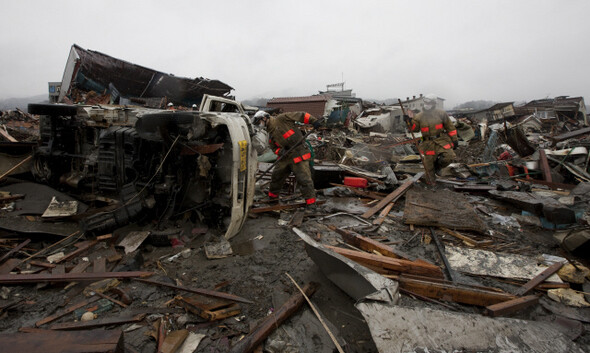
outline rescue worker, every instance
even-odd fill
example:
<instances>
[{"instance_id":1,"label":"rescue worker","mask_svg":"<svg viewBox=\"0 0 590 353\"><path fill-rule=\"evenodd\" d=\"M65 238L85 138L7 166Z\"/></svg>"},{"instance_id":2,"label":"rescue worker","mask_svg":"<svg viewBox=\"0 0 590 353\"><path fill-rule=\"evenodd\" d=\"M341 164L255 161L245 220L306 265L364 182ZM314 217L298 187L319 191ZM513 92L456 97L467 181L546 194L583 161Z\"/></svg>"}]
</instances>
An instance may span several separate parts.
<instances>
[{"instance_id":1,"label":"rescue worker","mask_svg":"<svg viewBox=\"0 0 590 353\"><path fill-rule=\"evenodd\" d=\"M269 141L273 149L275 154L281 158L275 166L272 173L270 187L268 196L270 200L278 202L279 195L286 179L292 171L301 190L303 196L309 209L317 208L316 201L316 195L311 174L309 162L311 154L305 143L298 143L303 140L303 135L295 123L310 124L317 128L320 126L322 120L315 118L311 114L304 112L288 112L273 117L266 113L254 117L254 124L264 124L269 134Z\"/></svg>"},{"instance_id":2,"label":"rescue worker","mask_svg":"<svg viewBox=\"0 0 590 353\"><path fill-rule=\"evenodd\" d=\"M453 123L445 111L436 108L437 95L429 94L424 97L424 107L423 111L414 116L413 119L406 115L404 118L409 124L412 131L420 131L422 135L422 141L419 146L419 153L423 155L427 180L430 184L434 184L436 179L436 172L452 163L456 156L454 150L457 146L458 142L457 131Z\"/></svg>"}]
</instances>

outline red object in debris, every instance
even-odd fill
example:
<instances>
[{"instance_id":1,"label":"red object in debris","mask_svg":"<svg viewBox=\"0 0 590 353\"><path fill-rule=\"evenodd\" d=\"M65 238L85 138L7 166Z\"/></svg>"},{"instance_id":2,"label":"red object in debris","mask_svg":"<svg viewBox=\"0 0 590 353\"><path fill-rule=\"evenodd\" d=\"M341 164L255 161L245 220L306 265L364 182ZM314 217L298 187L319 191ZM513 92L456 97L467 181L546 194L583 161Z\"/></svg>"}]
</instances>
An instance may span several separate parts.
<instances>
[{"instance_id":1,"label":"red object in debris","mask_svg":"<svg viewBox=\"0 0 590 353\"><path fill-rule=\"evenodd\" d=\"M344 177L344 185L361 188L366 188L368 183L367 179L358 177Z\"/></svg>"},{"instance_id":2,"label":"red object in debris","mask_svg":"<svg viewBox=\"0 0 590 353\"><path fill-rule=\"evenodd\" d=\"M498 158L498 160L505 160L512 159L513 156L508 151L504 151Z\"/></svg>"}]
</instances>

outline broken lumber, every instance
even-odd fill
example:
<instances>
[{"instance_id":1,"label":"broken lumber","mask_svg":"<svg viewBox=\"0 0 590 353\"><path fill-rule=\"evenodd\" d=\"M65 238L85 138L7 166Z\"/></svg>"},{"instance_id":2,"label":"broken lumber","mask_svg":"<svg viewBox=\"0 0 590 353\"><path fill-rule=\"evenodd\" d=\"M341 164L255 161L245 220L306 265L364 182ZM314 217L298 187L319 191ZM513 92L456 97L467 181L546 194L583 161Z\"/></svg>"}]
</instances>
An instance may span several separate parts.
<instances>
[{"instance_id":1,"label":"broken lumber","mask_svg":"<svg viewBox=\"0 0 590 353\"><path fill-rule=\"evenodd\" d=\"M381 200L378 204L364 213L361 217L365 218L365 219L369 218L386 206L390 203L396 201L417 181L421 178L424 173L420 172L410 179L406 181L399 187L394 191Z\"/></svg>"},{"instance_id":2,"label":"broken lumber","mask_svg":"<svg viewBox=\"0 0 590 353\"><path fill-rule=\"evenodd\" d=\"M198 295L195 296L187 297L180 297L175 300L176 304L184 308L188 311L208 321L213 321L237 315L242 312L239 305L231 301L220 299L213 299Z\"/></svg>"},{"instance_id":3,"label":"broken lumber","mask_svg":"<svg viewBox=\"0 0 590 353\"><path fill-rule=\"evenodd\" d=\"M343 349L337 341L333 334L326 324L317 310L309 298L293 278L287 273L285 273L286 275L292 282L303 296L314 313L330 337L337 349L339 353L344 353Z\"/></svg>"},{"instance_id":4,"label":"broken lumber","mask_svg":"<svg viewBox=\"0 0 590 353\"><path fill-rule=\"evenodd\" d=\"M402 288L426 297L465 304L486 307L495 304L508 301L516 298L515 296L506 293L482 289L475 288L457 284L452 284L448 282L441 282L422 279L417 279L399 275L385 275L385 277L393 279L399 282L400 288Z\"/></svg>"},{"instance_id":5,"label":"broken lumber","mask_svg":"<svg viewBox=\"0 0 590 353\"><path fill-rule=\"evenodd\" d=\"M56 261L54 262L56 263L60 263L68 260L79 255L80 254L88 250L98 243L98 240L84 241L73 245L79 249L67 254L63 257Z\"/></svg>"},{"instance_id":6,"label":"broken lumber","mask_svg":"<svg viewBox=\"0 0 590 353\"><path fill-rule=\"evenodd\" d=\"M305 299L301 293L298 292L292 296L276 311L269 315L251 332L241 340L234 345L230 351L230 353L250 353L259 345L279 326L292 315L299 310L305 301ZM303 291L309 298L316 290L318 285L311 283L303 287Z\"/></svg>"},{"instance_id":7,"label":"broken lumber","mask_svg":"<svg viewBox=\"0 0 590 353\"><path fill-rule=\"evenodd\" d=\"M491 305L486 307L485 314L492 317L502 316L506 316L511 314L517 311L538 303L539 299L539 296L533 295L518 298L500 303Z\"/></svg>"},{"instance_id":8,"label":"broken lumber","mask_svg":"<svg viewBox=\"0 0 590 353\"><path fill-rule=\"evenodd\" d=\"M546 154L544 149L539 149L539 164L543 174L544 181L551 183L552 181L551 170L549 166Z\"/></svg>"},{"instance_id":9,"label":"broken lumber","mask_svg":"<svg viewBox=\"0 0 590 353\"><path fill-rule=\"evenodd\" d=\"M325 246L325 247L362 265L368 265L374 268L384 269L386 271L393 271L397 273L405 273L419 275L436 278L444 278L443 273L440 267L423 261L411 261L366 253L358 251L339 248L331 246Z\"/></svg>"},{"instance_id":10,"label":"broken lumber","mask_svg":"<svg viewBox=\"0 0 590 353\"><path fill-rule=\"evenodd\" d=\"M27 333L10 333L0 334L0 347L4 348L6 352L49 353L121 353L125 351L123 340L123 330L109 330L97 329L95 330L62 332L58 331L43 330Z\"/></svg>"},{"instance_id":11,"label":"broken lumber","mask_svg":"<svg viewBox=\"0 0 590 353\"><path fill-rule=\"evenodd\" d=\"M50 330L80 330L105 326L126 324L129 323L142 321L145 318L146 314L141 314L133 316L126 315L93 320L89 321L67 322L63 323L55 324L49 327Z\"/></svg>"},{"instance_id":12,"label":"broken lumber","mask_svg":"<svg viewBox=\"0 0 590 353\"><path fill-rule=\"evenodd\" d=\"M17 252L29 243L30 243L31 239L28 239L23 242L19 244L15 247L12 249L6 254L0 258L0 263L1 263L6 259L10 257L15 253Z\"/></svg>"},{"instance_id":13,"label":"broken lumber","mask_svg":"<svg viewBox=\"0 0 590 353\"><path fill-rule=\"evenodd\" d=\"M489 240L478 241L467 236L454 231L444 227L439 227L440 230L461 240L467 244L467 245L474 246L483 246L488 245L493 243L493 241Z\"/></svg>"},{"instance_id":14,"label":"broken lumber","mask_svg":"<svg viewBox=\"0 0 590 353\"><path fill-rule=\"evenodd\" d=\"M35 326L38 327L53 321L69 314L80 308L88 305L100 299L97 295L90 298L81 302L74 304L58 313L55 314L40 320L35 323Z\"/></svg>"},{"instance_id":15,"label":"broken lumber","mask_svg":"<svg viewBox=\"0 0 590 353\"><path fill-rule=\"evenodd\" d=\"M299 203L287 204L282 204L264 207L251 208L249 212L254 214L272 211L284 210L298 208L303 207L307 205L306 202L297 202ZM325 200L321 200L316 202L317 206L325 203Z\"/></svg>"},{"instance_id":16,"label":"broken lumber","mask_svg":"<svg viewBox=\"0 0 590 353\"><path fill-rule=\"evenodd\" d=\"M152 272L140 271L131 271L127 272L115 272L93 273L66 273L57 275L47 274L20 274L16 275L4 274L0 274L0 284L15 284L26 283L49 282L60 282L83 281L89 280L93 281L111 278L126 278L147 277L152 275Z\"/></svg>"},{"instance_id":17,"label":"broken lumber","mask_svg":"<svg viewBox=\"0 0 590 353\"><path fill-rule=\"evenodd\" d=\"M560 269L563 265L562 263L556 262L543 271L521 287L515 291L515 295L521 296L526 294L532 290L538 285L540 284Z\"/></svg>"},{"instance_id":18,"label":"broken lumber","mask_svg":"<svg viewBox=\"0 0 590 353\"><path fill-rule=\"evenodd\" d=\"M369 238L362 236L351 231L345 230L329 224L328 228L340 234L345 242L355 247L373 254L373 251L378 251L381 255L395 258L400 258L404 259L409 260L407 257L401 254L391 247Z\"/></svg>"},{"instance_id":19,"label":"broken lumber","mask_svg":"<svg viewBox=\"0 0 590 353\"><path fill-rule=\"evenodd\" d=\"M136 278L134 280L154 285L162 286L174 289L179 290L185 291L197 294L235 301L249 304L253 304L253 301L238 296L226 293L209 290L205 289L184 287L185 286L178 286L162 282L151 280Z\"/></svg>"},{"instance_id":20,"label":"broken lumber","mask_svg":"<svg viewBox=\"0 0 590 353\"><path fill-rule=\"evenodd\" d=\"M377 225L380 226L384 221L394 205L394 202L391 202L382 210L378 217L374 220L373 221L373 225Z\"/></svg>"}]
</instances>

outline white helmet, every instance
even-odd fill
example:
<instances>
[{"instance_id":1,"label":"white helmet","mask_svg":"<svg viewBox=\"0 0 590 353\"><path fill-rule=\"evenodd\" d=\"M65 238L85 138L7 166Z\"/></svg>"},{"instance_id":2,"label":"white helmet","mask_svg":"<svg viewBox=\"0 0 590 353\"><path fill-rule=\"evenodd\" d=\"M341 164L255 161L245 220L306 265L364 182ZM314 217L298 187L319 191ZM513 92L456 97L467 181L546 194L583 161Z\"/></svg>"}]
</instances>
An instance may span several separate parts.
<instances>
[{"instance_id":1,"label":"white helmet","mask_svg":"<svg viewBox=\"0 0 590 353\"><path fill-rule=\"evenodd\" d=\"M255 125L259 123L261 119L265 118L270 117L270 114L266 112L260 110L255 113L253 117L253 122Z\"/></svg>"},{"instance_id":2,"label":"white helmet","mask_svg":"<svg viewBox=\"0 0 590 353\"><path fill-rule=\"evenodd\" d=\"M435 108L436 106L437 101L438 97L434 94L426 94L423 99L424 105L424 109L427 110L431 110Z\"/></svg>"}]
</instances>

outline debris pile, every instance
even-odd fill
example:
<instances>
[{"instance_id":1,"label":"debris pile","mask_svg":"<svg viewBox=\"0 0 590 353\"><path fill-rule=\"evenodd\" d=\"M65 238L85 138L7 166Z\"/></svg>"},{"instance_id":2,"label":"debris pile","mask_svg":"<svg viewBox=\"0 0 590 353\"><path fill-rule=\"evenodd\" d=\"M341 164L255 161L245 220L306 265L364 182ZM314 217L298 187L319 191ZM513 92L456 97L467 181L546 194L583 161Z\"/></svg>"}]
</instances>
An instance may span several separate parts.
<instances>
[{"instance_id":1,"label":"debris pile","mask_svg":"<svg viewBox=\"0 0 590 353\"><path fill-rule=\"evenodd\" d=\"M532 102L520 108L504 102L484 111L454 113L459 142L454 163L437 171L436 184L427 185L417 145L422 135L407 132L403 114L419 112L422 96L394 105L364 104L359 98L329 89L318 99L274 99L273 105L321 103L328 118L323 126L306 130L318 200L315 207L307 207L294 177L289 177L277 201L267 198L270 174L276 160L264 131L253 125L243 105L230 99L203 94L196 109L178 109L186 101L175 101L171 110L150 79L141 88L151 94L122 93L126 83L100 72L97 57L113 68L114 58L73 46L70 60L81 68L68 82L67 99L87 104L30 104L28 114L18 110L1 114L7 145L12 149L26 141L35 141L23 154L2 156L0 191L0 343L14 351L49 352L582 352L590 349L590 265L589 261L590 135L585 112L575 100L562 97ZM155 99L157 110L136 106L111 106L116 91L120 100ZM14 132L19 123L37 131L34 140ZM145 72L126 62L127 70Z\"/></svg>"}]
</instances>

